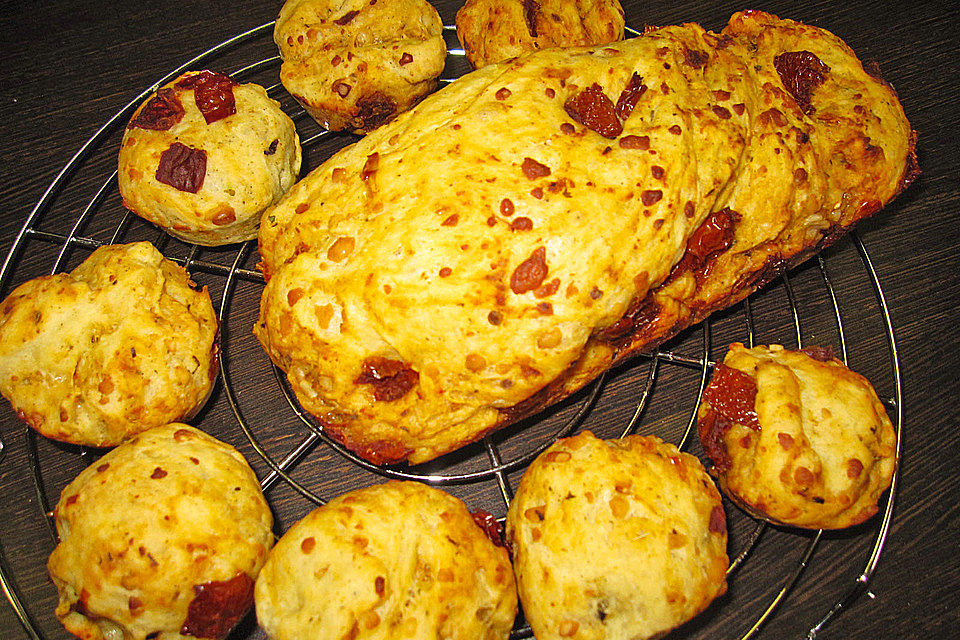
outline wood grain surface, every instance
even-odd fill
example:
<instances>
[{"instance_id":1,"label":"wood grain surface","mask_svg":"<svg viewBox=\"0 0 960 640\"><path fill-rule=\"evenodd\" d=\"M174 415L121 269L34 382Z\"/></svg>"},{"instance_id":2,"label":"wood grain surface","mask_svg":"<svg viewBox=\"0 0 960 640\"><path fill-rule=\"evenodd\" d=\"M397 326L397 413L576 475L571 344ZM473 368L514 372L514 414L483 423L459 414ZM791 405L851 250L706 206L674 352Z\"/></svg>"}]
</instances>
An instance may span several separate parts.
<instances>
[{"instance_id":1,"label":"wood grain surface","mask_svg":"<svg viewBox=\"0 0 960 640\"><path fill-rule=\"evenodd\" d=\"M882 286L896 340L902 388L902 430L902 456L892 526L869 588L816 637L852 640L953 638L957 636L960 533L960 477L958 473L960 337L960 188L958 184L957 133L960 122L960 7L939 1L901 2L850 0L759 3L627 0L623 5L631 28L693 21L718 31L735 10L756 8L825 28L843 38L863 60L878 62L884 78L894 86L919 137L920 180L890 206L857 228ZM96 131L136 96L191 58L232 36L272 21L281 4L278 0L108 2L104 0L39 0L3 3L0 114L3 148L0 170L0 256L6 256L29 214L62 168ZM708 357L720 357L727 342L747 339L749 310L757 342L839 343L839 333L816 259L742 304L685 333L664 347L677 358L641 358L610 373L588 415L577 426L613 438L626 427L650 378L655 378L636 430L678 441L686 428L702 375L695 363L706 344ZM119 135L113 130L91 151L24 238L1 296L28 278L78 265L96 243L149 239L169 257L202 262L194 277L209 287L216 307L225 299L225 275L238 255L238 246L195 251L136 218L125 219L113 181ZM13 587L41 639L68 637L53 614L57 594L44 568L55 541L45 515L67 483L98 455L32 436L4 402L0 408L0 550ZM307 440L306 450L290 472L297 482L324 499L383 480L382 472L361 468L324 442L311 442L311 432L288 405L267 358L251 334L262 284L254 274L256 249L240 255L245 273L226 297L223 336L228 374L240 414L269 455L280 461ZM670 638L741 638L794 573L814 534L767 527L731 579L728 593ZM850 531L823 534L798 580L756 638L802 638L854 584L867 562L879 527L877 519ZM871 378L883 399L894 400L897 391L883 313L855 243L847 239L825 253L823 263L838 296L850 366ZM515 459L549 440L562 421L577 411L583 395L491 439L504 460ZM241 449L262 479L271 469L243 433L222 382L195 424ZM315 506L281 479L267 489L280 534ZM504 515L505 505L495 478L444 485L473 508ZM413 471L422 474L466 473L489 468L488 452L479 444ZM227 49L212 67L229 72L277 54L269 35ZM744 548L756 525L730 505L731 553ZM0 601L0 638L32 638L6 601ZM352 137L334 136L309 147L305 160L311 168ZM230 636L236 640L264 638L252 615ZM461 0L435 0L445 24L451 24ZM262 84L277 83L276 64L250 76ZM78 220L77 238L58 263L62 240ZM302 138L318 131L308 117L295 117ZM503 474L507 485L515 487L522 472L519 467ZM276 95L292 114L296 107L280 88ZM798 336L790 301L797 303ZM106 184L103 200L94 196Z\"/></svg>"}]
</instances>

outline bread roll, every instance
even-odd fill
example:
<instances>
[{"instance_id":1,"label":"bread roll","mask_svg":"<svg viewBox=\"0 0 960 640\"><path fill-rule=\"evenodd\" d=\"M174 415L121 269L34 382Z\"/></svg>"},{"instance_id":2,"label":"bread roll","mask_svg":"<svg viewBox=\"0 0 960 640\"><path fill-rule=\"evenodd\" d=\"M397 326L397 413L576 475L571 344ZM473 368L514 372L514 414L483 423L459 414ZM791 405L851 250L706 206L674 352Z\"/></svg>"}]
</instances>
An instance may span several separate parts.
<instances>
[{"instance_id":1,"label":"bread roll","mask_svg":"<svg viewBox=\"0 0 960 640\"><path fill-rule=\"evenodd\" d=\"M349 130L360 135L373 130L411 107L437 87L437 80L445 65L446 46L442 36L443 24L435 8L425 0L287 0L280 12L274 31L274 38L283 59L280 75L282 84L319 124L329 130Z\"/></svg>"},{"instance_id":2,"label":"bread roll","mask_svg":"<svg viewBox=\"0 0 960 640\"><path fill-rule=\"evenodd\" d=\"M693 617L726 590L727 531L719 493L698 459L655 437L632 436L604 441L584 432L553 444L526 469L507 516L507 535L512 552L523 611L537 640L639 640L658 637Z\"/></svg>"},{"instance_id":3,"label":"bread roll","mask_svg":"<svg viewBox=\"0 0 960 640\"><path fill-rule=\"evenodd\" d=\"M261 212L277 200L298 179L301 163L301 147L293 122L259 84L238 84L225 75L210 71L188 72L162 87L135 112L124 134L119 157L118 185L125 207L184 241L214 247L256 238Z\"/></svg>"},{"instance_id":4,"label":"bread roll","mask_svg":"<svg viewBox=\"0 0 960 640\"><path fill-rule=\"evenodd\" d=\"M347 493L314 510L294 526L278 541L257 581L255 595L258 621L273 640L303 640L307 638L340 638L392 640L419 638L443 638L451 640L505 640L512 628L517 606L516 588L507 552L488 538L461 501L438 489L418 483L394 481Z\"/></svg>"},{"instance_id":5,"label":"bread roll","mask_svg":"<svg viewBox=\"0 0 960 640\"><path fill-rule=\"evenodd\" d=\"M839 529L860 523L877 513L879 496L889 487L896 465L896 434L885 409L869 382L823 349L788 350L778 345L749 348L734 342L714 372L698 412L698 432L724 492L753 515L779 524L815 529Z\"/></svg>"},{"instance_id":6,"label":"bread roll","mask_svg":"<svg viewBox=\"0 0 960 640\"><path fill-rule=\"evenodd\" d=\"M48 570L60 594L56 614L68 631L85 640L222 639L251 607L254 581L273 543L272 517L254 473L237 450L188 425L173 423L144 432L95 461L64 489L54 512L60 541L48 560Z\"/></svg>"},{"instance_id":7,"label":"bread roll","mask_svg":"<svg viewBox=\"0 0 960 640\"><path fill-rule=\"evenodd\" d=\"M0 306L0 390L21 418L44 436L69 443L98 447L114 446L145 429L192 417L208 399L218 373L217 350L218 321L206 288L198 290L182 267L163 257L148 241L122 245L100 247L72 272L37 278L18 286Z\"/></svg>"}]
</instances>

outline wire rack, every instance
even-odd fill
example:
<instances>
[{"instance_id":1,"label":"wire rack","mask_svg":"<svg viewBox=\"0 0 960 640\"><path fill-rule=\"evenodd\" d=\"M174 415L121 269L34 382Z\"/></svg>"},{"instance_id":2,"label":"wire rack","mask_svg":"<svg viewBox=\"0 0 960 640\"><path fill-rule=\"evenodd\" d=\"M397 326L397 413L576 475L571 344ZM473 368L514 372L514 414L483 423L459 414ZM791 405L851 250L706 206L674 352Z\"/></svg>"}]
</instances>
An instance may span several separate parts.
<instances>
[{"instance_id":1,"label":"wire rack","mask_svg":"<svg viewBox=\"0 0 960 640\"><path fill-rule=\"evenodd\" d=\"M886 404L900 441L901 383L896 341L885 298L868 252L855 232L837 247L794 270L749 299L687 331L653 353L642 355L610 372L559 405L462 450L418 467L372 465L333 441L297 403L282 373L270 364L250 334L263 281L255 266L256 242L215 249L181 243L124 210L119 201L115 161L121 133L132 112L158 87L190 69L230 70L234 79L262 83L293 119L301 136L307 170L357 138L321 131L276 81L280 62L271 43L272 22L237 35L184 63L138 95L104 124L63 167L29 214L0 270L0 294L26 279L23 256L41 254L51 261L50 274L67 270L104 244L150 239L164 255L182 265L219 300L221 383L211 403L222 407L219 413L208 404L195 421L205 429L238 445L254 466L277 517L281 532L316 506L352 486L364 486L385 478L416 480L441 486L503 517L523 468L558 438L588 427L604 438L650 432L702 457L692 433L699 399L714 364L714 345L779 343L796 348L811 344L830 344L844 361L861 358L890 364L875 371L861 371L873 381ZM685 625L677 637L750 638L775 623L785 601L797 592L827 533L782 530L754 521L726 502L730 535L730 594L714 606L744 608L739 628L711 632L709 621ZM896 475L877 519L829 542L844 545L842 575L817 618L802 623L807 638L813 638L864 593L880 559L892 518L897 482ZM22 431L29 469L18 469L31 481L40 525L30 532L49 553L57 542L50 512L62 488L99 453L47 442L25 426ZM37 640L66 636L52 614L56 596L51 584L42 584L43 566L15 567L0 551L0 586L28 637ZM448 83L468 70L452 26L445 27L449 58L441 83ZM875 304L848 308L843 302L850 292L871 290ZM751 565L766 545L783 559L774 567ZM231 637L251 638L260 633L249 619ZM511 637L533 637L521 615ZM48 595L45 609L24 594L45 589ZM6 442L0 442L0 471L10 464ZM247 417L256 405L258 415L277 416L266 422ZM343 478L344 458L356 472ZM277 403L264 414L262 403Z\"/></svg>"}]
</instances>

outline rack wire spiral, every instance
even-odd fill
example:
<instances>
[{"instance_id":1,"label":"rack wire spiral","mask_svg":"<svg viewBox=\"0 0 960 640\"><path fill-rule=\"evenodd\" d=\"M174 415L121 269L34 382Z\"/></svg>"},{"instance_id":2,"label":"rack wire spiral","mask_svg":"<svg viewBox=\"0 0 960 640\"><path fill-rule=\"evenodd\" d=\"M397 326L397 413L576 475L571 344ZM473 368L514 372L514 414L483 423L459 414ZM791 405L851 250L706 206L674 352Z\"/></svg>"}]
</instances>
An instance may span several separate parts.
<instances>
[{"instance_id":1,"label":"rack wire spiral","mask_svg":"<svg viewBox=\"0 0 960 640\"><path fill-rule=\"evenodd\" d=\"M301 516L333 495L316 488L317 469L347 458L368 485L370 476L423 481L449 488L481 486L504 514L512 496L513 479L542 451L558 438L584 428L607 430L606 438L650 431L688 451L698 449L690 437L695 422L697 404L715 361L711 344L738 340L752 347L760 338L800 348L812 338L831 343L845 363L858 345L866 350L887 350L890 370L867 373L884 397L900 442L901 382L896 340L884 294L866 248L854 231L848 242L789 273L762 292L686 332L655 352L641 356L604 376L554 409L486 438L466 450L417 467L371 465L329 438L297 403L281 372L268 364L259 368L268 373L254 378L246 366L240 376L236 369L258 348L250 336L250 308L234 305L241 289L255 299L264 279L251 265L256 247L253 241L217 251L179 242L122 209L119 202L115 156L120 132L137 106L159 87L188 70L210 67L223 71L234 57L243 62L230 73L236 80L261 82L294 120L301 135L307 169L356 138L321 131L275 81L280 59L271 52L272 22L237 35L186 62L135 97L103 125L64 166L29 213L0 270L0 291L4 296L22 276L20 266L28 244L51 253L51 273L62 272L100 245L130 241L132 235L150 239L165 256L179 263L219 295L221 391L240 431L259 457L263 491L283 486L299 502L295 510ZM855 579L837 592L819 619L806 623L808 639L816 637L837 614L850 607L865 591L879 561L892 520L897 484L896 474L880 515L855 537L873 539ZM67 466L79 471L97 454L71 446L48 447L31 429L22 429L37 506L41 510L51 550L57 536L50 517L52 499L71 477L48 478L51 456L72 458ZM797 559L765 587L765 603L744 628L727 632L727 637L752 638L773 619L814 558L824 532L808 535L786 533L801 548ZM44 640L57 632L51 611L29 610L18 581L0 547L0 587L30 639ZM753 521L727 503L731 539L729 579L733 583L771 526ZM853 330L842 304L843 292L827 262L840 262L844 272L856 270L856 281L842 286L870 287L877 304L867 311L859 309ZM278 398L285 417L284 439L247 419L249 406L267 394ZM447 83L468 70L452 26L445 26L449 58L442 82ZM67 187L79 181L93 177L92 195L66 195ZM529 638L533 635L521 618L512 634L512 638ZM682 638L701 637L702 628L685 626ZM255 633L249 624L234 634L245 638ZM79 216L70 214L72 202L83 204ZM0 472L8 444L0 441Z\"/></svg>"}]
</instances>

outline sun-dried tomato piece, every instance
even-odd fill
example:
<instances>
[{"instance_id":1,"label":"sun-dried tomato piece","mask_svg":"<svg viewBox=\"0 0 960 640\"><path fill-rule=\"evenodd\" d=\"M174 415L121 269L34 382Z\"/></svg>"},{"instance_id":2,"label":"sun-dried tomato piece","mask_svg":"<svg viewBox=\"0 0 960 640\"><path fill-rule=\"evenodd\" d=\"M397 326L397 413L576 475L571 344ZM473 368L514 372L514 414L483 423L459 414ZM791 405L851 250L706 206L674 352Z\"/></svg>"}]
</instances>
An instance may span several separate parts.
<instances>
[{"instance_id":1,"label":"sun-dried tomato piece","mask_svg":"<svg viewBox=\"0 0 960 640\"><path fill-rule=\"evenodd\" d=\"M484 532L493 543L498 546L504 546L501 526L495 517L490 513L484 510L478 510L471 513L475 522Z\"/></svg>"},{"instance_id":2,"label":"sun-dried tomato piece","mask_svg":"<svg viewBox=\"0 0 960 640\"><path fill-rule=\"evenodd\" d=\"M684 53L684 61L686 65L695 68L702 68L709 62L709 55L702 51L694 49L685 48Z\"/></svg>"},{"instance_id":3,"label":"sun-dried tomato piece","mask_svg":"<svg viewBox=\"0 0 960 640\"><path fill-rule=\"evenodd\" d=\"M527 178L531 180L551 175L551 169L547 166L529 157L525 157L521 166L522 171Z\"/></svg>"},{"instance_id":4,"label":"sun-dried tomato piece","mask_svg":"<svg viewBox=\"0 0 960 640\"><path fill-rule=\"evenodd\" d=\"M358 117L362 124L362 128L368 132L386 123L397 115L398 109L396 101L381 92L375 92L365 95L358 99L356 105L358 112Z\"/></svg>"},{"instance_id":5,"label":"sun-dried tomato piece","mask_svg":"<svg viewBox=\"0 0 960 640\"><path fill-rule=\"evenodd\" d=\"M722 505L717 505L712 509L708 528L712 533L725 534L727 533L725 513Z\"/></svg>"},{"instance_id":6,"label":"sun-dried tomato piece","mask_svg":"<svg viewBox=\"0 0 960 640\"><path fill-rule=\"evenodd\" d=\"M359 14L359 10L353 10L349 11L338 19L334 20L335 24L340 26L344 26L348 24Z\"/></svg>"},{"instance_id":7,"label":"sun-dried tomato piece","mask_svg":"<svg viewBox=\"0 0 960 640\"><path fill-rule=\"evenodd\" d=\"M722 251L732 245L735 221L739 220L739 215L728 207L711 214L692 235L688 243L687 252L693 255L702 263L709 257Z\"/></svg>"},{"instance_id":8,"label":"sun-dried tomato piece","mask_svg":"<svg viewBox=\"0 0 960 640\"><path fill-rule=\"evenodd\" d=\"M831 346L825 346L827 347L815 346L805 347L799 350L815 360L822 362L831 362L836 357Z\"/></svg>"},{"instance_id":9,"label":"sun-dried tomato piece","mask_svg":"<svg viewBox=\"0 0 960 640\"><path fill-rule=\"evenodd\" d=\"M233 87L236 83L227 75L209 70L205 70L181 80L175 86L182 89L193 90L196 104L208 125L236 113L236 105Z\"/></svg>"},{"instance_id":10,"label":"sun-dried tomato piece","mask_svg":"<svg viewBox=\"0 0 960 640\"><path fill-rule=\"evenodd\" d=\"M708 407L704 414L698 418L698 435L704 452L713 464L713 470L717 472L722 473L730 469L732 461L723 439L724 435L733 424L712 409Z\"/></svg>"},{"instance_id":11,"label":"sun-dried tomato piece","mask_svg":"<svg viewBox=\"0 0 960 640\"><path fill-rule=\"evenodd\" d=\"M637 332L637 330L654 321L659 313L659 305L649 297L642 299L634 298L622 318L602 331L599 335L601 339L616 342Z\"/></svg>"},{"instance_id":12,"label":"sun-dried tomato piece","mask_svg":"<svg viewBox=\"0 0 960 640\"><path fill-rule=\"evenodd\" d=\"M511 290L518 295L537 289L542 283L548 274L549 270L545 258L545 248L541 246L534 250L530 256L516 267L511 276L510 283Z\"/></svg>"},{"instance_id":13,"label":"sun-dried tomato piece","mask_svg":"<svg viewBox=\"0 0 960 640\"><path fill-rule=\"evenodd\" d=\"M674 275L688 271L692 271L698 282L702 281L708 273L711 260L731 246L735 237L735 225L740 219L740 214L727 207L721 210L711 213L703 223L694 231L689 240L683 258L672 268L670 280Z\"/></svg>"},{"instance_id":14,"label":"sun-dried tomato piece","mask_svg":"<svg viewBox=\"0 0 960 640\"><path fill-rule=\"evenodd\" d=\"M174 90L170 88L164 88L159 90L155 96L150 99L137 115L128 123L128 128L139 128L151 130L164 131L168 130L182 119L185 112Z\"/></svg>"},{"instance_id":15,"label":"sun-dried tomato piece","mask_svg":"<svg viewBox=\"0 0 960 640\"><path fill-rule=\"evenodd\" d=\"M245 573L238 573L235 577L227 581L215 581L194 586L195 596L188 607L188 614L179 633L200 638L224 638L249 609L253 603L254 580Z\"/></svg>"},{"instance_id":16,"label":"sun-dried tomato piece","mask_svg":"<svg viewBox=\"0 0 960 640\"><path fill-rule=\"evenodd\" d=\"M612 101L605 94L599 84L595 83L570 99L565 103L564 108L570 117L579 123L607 138L614 139L622 133L623 127Z\"/></svg>"},{"instance_id":17,"label":"sun-dried tomato piece","mask_svg":"<svg viewBox=\"0 0 960 640\"><path fill-rule=\"evenodd\" d=\"M355 380L355 384L367 384L372 385L375 400L386 402L398 400L408 393L419 382L419 374L406 363L381 356L374 356L364 360L360 374Z\"/></svg>"},{"instance_id":18,"label":"sun-dried tomato piece","mask_svg":"<svg viewBox=\"0 0 960 640\"><path fill-rule=\"evenodd\" d=\"M523 0L523 7L525 22L530 36L534 38L538 37L538 32L536 22L537 15L540 10L540 4L535 0Z\"/></svg>"},{"instance_id":19,"label":"sun-dried tomato piece","mask_svg":"<svg viewBox=\"0 0 960 640\"><path fill-rule=\"evenodd\" d=\"M712 378L703 394L703 399L721 416L733 423L737 423L759 431L760 425L755 408L757 389L756 383L748 374L721 363L717 365Z\"/></svg>"},{"instance_id":20,"label":"sun-dried tomato piece","mask_svg":"<svg viewBox=\"0 0 960 640\"><path fill-rule=\"evenodd\" d=\"M625 122L631 114L640 98L647 89L640 75L634 72L618 99L615 108L615 113L621 122Z\"/></svg>"},{"instance_id":21,"label":"sun-dried tomato piece","mask_svg":"<svg viewBox=\"0 0 960 640\"><path fill-rule=\"evenodd\" d=\"M197 193L202 186L205 177L206 167L206 154L204 150L192 148L175 141L169 148L162 153L157 171L155 176L158 181L185 192Z\"/></svg>"},{"instance_id":22,"label":"sun-dried tomato piece","mask_svg":"<svg viewBox=\"0 0 960 640\"><path fill-rule=\"evenodd\" d=\"M793 97L798 105L805 114L810 115L814 110L811 104L811 97L813 90L825 81L825 76L831 69L812 52L806 50L782 53L774 58L774 66L778 73L784 86Z\"/></svg>"}]
</instances>

